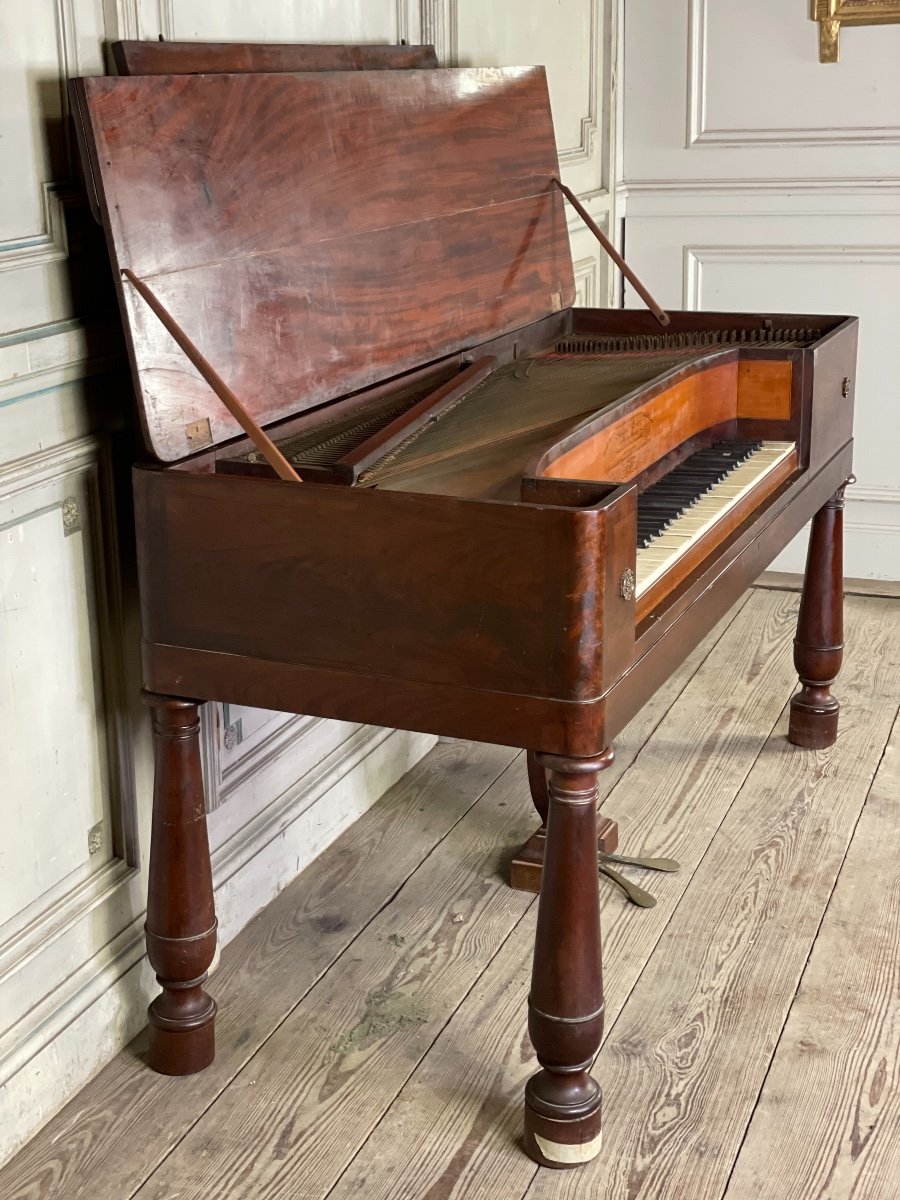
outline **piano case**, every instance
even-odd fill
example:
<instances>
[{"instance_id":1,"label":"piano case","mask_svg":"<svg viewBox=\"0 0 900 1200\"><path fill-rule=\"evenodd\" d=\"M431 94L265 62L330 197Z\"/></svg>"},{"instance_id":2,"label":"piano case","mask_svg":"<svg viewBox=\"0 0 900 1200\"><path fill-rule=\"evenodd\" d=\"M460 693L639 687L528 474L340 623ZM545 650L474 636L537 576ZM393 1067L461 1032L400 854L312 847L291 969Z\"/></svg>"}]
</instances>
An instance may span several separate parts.
<instances>
[{"instance_id":1,"label":"piano case","mask_svg":"<svg viewBox=\"0 0 900 1200\"><path fill-rule=\"evenodd\" d=\"M828 690L840 663L840 498L850 471L856 324L853 318L675 312L664 330L649 313L578 309L544 69L510 68L98 78L73 81L73 102L108 235L149 458L134 471L145 673L158 747L148 944L164 991L151 1009L152 1062L157 1069L185 1074L211 1061L214 1005L202 987L215 940L196 733L196 703L213 699L523 746L549 787L534 794L548 819L530 1029L543 1069L528 1086L525 1147L538 1163L570 1167L598 1152L600 1092L587 1070L602 1029L596 861L578 848L597 840L596 781L614 737L757 575L816 513L796 657L802 685L792 709L792 740L822 746L836 735L837 703ZM735 504L639 595L641 498L675 469L738 439L789 446L778 473ZM524 462L512 456L504 483L474 484L465 460L504 440L504 424L483 424L500 380L560 379L545 395L571 395L565 380L615 366L623 383L596 411L549 415L547 440ZM258 423L285 446L321 431L314 461L296 460L303 482L279 480L122 271L142 280ZM461 430L453 487L420 481L446 450L433 448L451 418ZM413 452L419 483L407 490L397 480L396 455ZM525 421L507 386L502 418L533 432L544 416ZM658 354L668 365L635 383L625 370Z\"/></svg>"}]
</instances>

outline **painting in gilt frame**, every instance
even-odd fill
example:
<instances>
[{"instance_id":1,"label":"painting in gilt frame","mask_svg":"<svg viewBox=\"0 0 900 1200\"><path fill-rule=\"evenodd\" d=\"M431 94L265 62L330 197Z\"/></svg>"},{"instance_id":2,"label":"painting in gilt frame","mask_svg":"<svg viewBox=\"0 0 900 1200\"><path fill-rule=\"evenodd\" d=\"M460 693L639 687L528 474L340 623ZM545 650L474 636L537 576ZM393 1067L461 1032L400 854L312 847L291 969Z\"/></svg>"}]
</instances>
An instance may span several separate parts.
<instances>
[{"instance_id":1,"label":"painting in gilt frame","mask_svg":"<svg viewBox=\"0 0 900 1200\"><path fill-rule=\"evenodd\" d=\"M900 23L900 0L811 0L811 18L819 23L819 62L833 63L838 61L840 31L842 26L853 25Z\"/></svg>"}]
</instances>

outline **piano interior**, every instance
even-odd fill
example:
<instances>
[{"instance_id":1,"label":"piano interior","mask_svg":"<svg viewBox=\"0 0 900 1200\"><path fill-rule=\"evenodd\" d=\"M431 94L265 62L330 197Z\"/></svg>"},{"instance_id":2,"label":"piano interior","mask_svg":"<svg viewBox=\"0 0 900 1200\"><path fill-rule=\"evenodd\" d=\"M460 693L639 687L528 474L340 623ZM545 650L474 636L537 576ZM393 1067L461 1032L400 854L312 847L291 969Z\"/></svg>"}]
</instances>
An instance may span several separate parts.
<instances>
[{"instance_id":1,"label":"piano interior","mask_svg":"<svg viewBox=\"0 0 900 1200\"><path fill-rule=\"evenodd\" d=\"M342 411L329 410L275 435L276 445L304 479L333 484L473 499L577 504L585 502L582 483L637 486L636 618L638 622L801 467L800 351L813 345L830 324L785 325L766 318L755 327L724 325L684 331L630 334L571 332L534 347L506 346L506 362L485 347L344 401ZM219 473L275 476L259 450L243 448L215 457Z\"/></svg>"}]
</instances>

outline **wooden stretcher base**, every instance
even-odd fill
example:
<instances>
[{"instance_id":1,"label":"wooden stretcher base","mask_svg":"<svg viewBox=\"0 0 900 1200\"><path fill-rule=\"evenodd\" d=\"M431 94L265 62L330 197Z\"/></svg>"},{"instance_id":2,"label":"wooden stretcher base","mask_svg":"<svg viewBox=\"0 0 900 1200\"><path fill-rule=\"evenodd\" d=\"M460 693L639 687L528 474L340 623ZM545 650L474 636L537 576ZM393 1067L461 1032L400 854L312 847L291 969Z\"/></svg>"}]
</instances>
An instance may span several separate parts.
<instances>
[{"instance_id":1,"label":"wooden stretcher base","mask_svg":"<svg viewBox=\"0 0 900 1200\"><path fill-rule=\"evenodd\" d=\"M536 894L540 892L546 837L546 828L542 825L521 848L512 859L510 866L510 885L513 889L528 891ZM617 850L619 842L618 825L616 821L601 814L598 818L598 853L612 854Z\"/></svg>"}]
</instances>

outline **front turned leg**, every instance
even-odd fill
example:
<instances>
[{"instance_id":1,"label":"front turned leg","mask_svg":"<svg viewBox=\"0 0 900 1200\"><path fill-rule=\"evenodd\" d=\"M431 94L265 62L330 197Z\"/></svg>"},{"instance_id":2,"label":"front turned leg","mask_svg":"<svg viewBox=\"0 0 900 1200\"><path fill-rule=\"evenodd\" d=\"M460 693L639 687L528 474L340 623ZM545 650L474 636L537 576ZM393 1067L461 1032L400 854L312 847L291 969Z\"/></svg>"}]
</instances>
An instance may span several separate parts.
<instances>
[{"instance_id":1,"label":"front turned leg","mask_svg":"<svg viewBox=\"0 0 900 1200\"><path fill-rule=\"evenodd\" d=\"M542 825L515 854L510 863L510 886L516 889L539 893L544 859L547 817L549 804L547 770L542 764L540 755L532 751L527 751L527 771L531 796ZM614 820L601 813L598 822L597 850L601 854L614 853L618 847L618 824ZM612 749L607 752L612 762Z\"/></svg>"},{"instance_id":2,"label":"front turned leg","mask_svg":"<svg viewBox=\"0 0 900 1200\"><path fill-rule=\"evenodd\" d=\"M163 990L149 1007L150 1034L149 1065L158 1072L170 1075L192 1075L213 1062L215 1001L202 989L216 948L216 922L206 822L200 749L198 704L193 701L151 694L146 697L152 709L155 756L155 771L146 930L147 954Z\"/></svg>"},{"instance_id":3,"label":"front turned leg","mask_svg":"<svg viewBox=\"0 0 900 1200\"><path fill-rule=\"evenodd\" d=\"M539 754L536 761L549 770L547 825L528 1019L529 1033L542 1069L527 1082L525 1101L525 1150L539 1164L559 1168L573 1167L590 1160L599 1152L601 1140L601 1090L589 1072L604 1030L597 858L597 773L612 762L611 751L591 759L578 759Z\"/></svg>"},{"instance_id":4,"label":"front turned leg","mask_svg":"<svg viewBox=\"0 0 900 1200\"><path fill-rule=\"evenodd\" d=\"M794 663L800 679L801 689L791 700L788 738L792 743L806 748L821 749L832 745L837 738L839 704L830 689L840 669L843 655L843 578L842 545L844 494L846 482L813 518L794 649Z\"/></svg>"}]
</instances>

